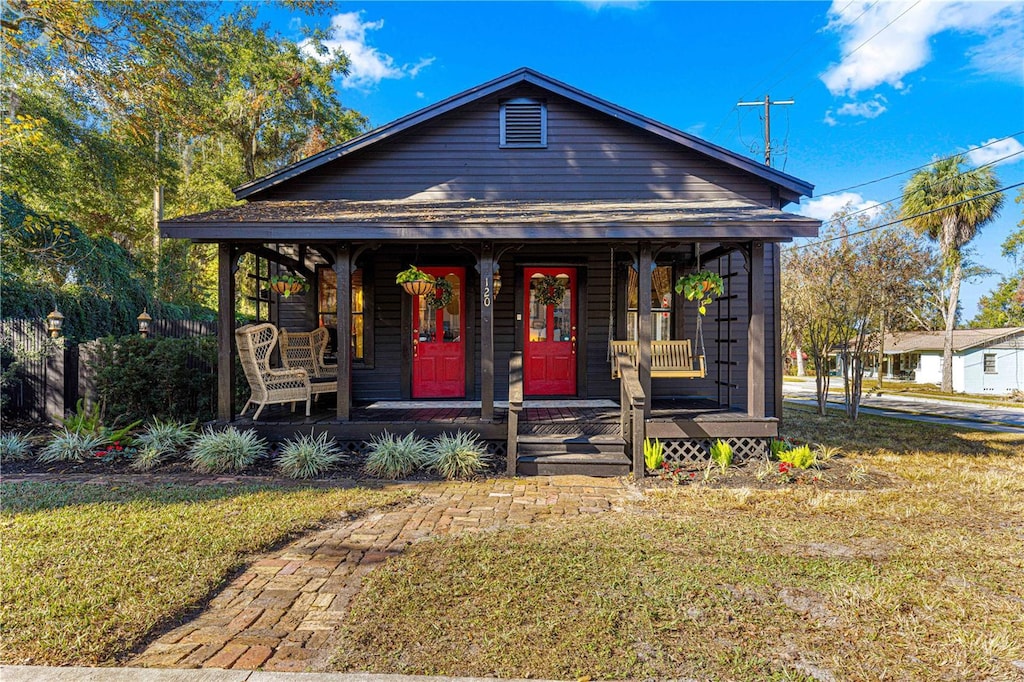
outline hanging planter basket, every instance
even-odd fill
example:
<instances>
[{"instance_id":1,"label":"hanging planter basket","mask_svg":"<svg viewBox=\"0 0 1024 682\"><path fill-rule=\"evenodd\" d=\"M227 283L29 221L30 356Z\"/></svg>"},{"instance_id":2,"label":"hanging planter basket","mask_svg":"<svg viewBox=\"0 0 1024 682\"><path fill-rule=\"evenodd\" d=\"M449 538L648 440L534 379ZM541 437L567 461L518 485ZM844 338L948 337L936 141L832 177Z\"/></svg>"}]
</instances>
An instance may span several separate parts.
<instances>
[{"instance_id":1,"label":"hanging planter basket","mask_svg":"<svg viewBox=\"0 0 1024 682\"><path fill-rule=\"evenodd\" d=\"M432 278L428 280L412 280L400 283L402 286L405 292L413 296L427 296L435 287L435 283Z\"/></svg>"},{"instance_id":2,"label":"hanging planter basket","mask_svg":"<svg viewBox=\"0 0 1024 682\"><path fill-rule=\"evenodd\" d=\"M270 289L276 293L287 298L292 295L304 292L309 288L309 284L304 278L294 275L275 275L270 278L269 283Z\"/></svg>"},{"instance_id":3,"label":"hanging planter basket","mask_svg":"<svg viewBox=\"0 0 1024 682\"><path fill-rule=\"evenodd\" d=\"M722 296L724 292L724 280L719 274L706 270L680 277L675 284L675 291L684 295L689 300L698 300L698 312L701 316L706 314L706 306L711 303L718 297Z\"/></svg>"}]
</instances>

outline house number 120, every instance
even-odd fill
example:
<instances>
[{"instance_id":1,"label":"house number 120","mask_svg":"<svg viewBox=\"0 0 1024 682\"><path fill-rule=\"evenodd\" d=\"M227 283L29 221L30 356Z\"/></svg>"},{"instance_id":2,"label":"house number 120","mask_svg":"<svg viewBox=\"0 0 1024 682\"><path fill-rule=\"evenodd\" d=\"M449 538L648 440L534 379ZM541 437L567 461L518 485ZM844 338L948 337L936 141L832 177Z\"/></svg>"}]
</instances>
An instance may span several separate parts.
<instances>
[{"instance_id":1,"label":"house number 120","mask_svg":"<svg viewBox=\"0 0 1024 682\"><path fill-rule=\"evenodd\" d=\"M483 302L482 300L483 307L487 308L491 307L491 299L492 299L490 282L488 280L488 284L484 287L483 292Z\"/></svg>"}]
</instances>

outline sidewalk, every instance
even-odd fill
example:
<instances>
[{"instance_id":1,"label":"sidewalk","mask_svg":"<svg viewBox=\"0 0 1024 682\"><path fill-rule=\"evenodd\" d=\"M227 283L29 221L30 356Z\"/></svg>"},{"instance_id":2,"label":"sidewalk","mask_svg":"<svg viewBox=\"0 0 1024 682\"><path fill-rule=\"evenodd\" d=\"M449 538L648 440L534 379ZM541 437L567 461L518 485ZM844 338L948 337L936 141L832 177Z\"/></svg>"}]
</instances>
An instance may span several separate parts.
<instances>
[{"instance_id":1,"label":"sidewalk","mask_svg":"<svg viewBox=\"0 0 1024 682\"><path fill-rule=\"evenodd\" d=\"M20 666L0 666L0 681L5 682L430 682L487 682L495 678L439 677L373 674L369 673L290 673L230 670L193 669L101 668L69 668ZM500 682L527 682L526 680L503 680ZM543 680L531 680L529 682L546 682Z\"/></svg>"}]
</instances>

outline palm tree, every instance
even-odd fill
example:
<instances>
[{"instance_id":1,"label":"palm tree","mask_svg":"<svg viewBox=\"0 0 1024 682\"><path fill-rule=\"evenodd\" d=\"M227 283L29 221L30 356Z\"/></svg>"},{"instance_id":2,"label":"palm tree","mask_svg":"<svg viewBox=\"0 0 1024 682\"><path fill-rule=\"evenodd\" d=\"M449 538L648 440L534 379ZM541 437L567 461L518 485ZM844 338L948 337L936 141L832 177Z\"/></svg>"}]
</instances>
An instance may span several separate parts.
<instances>
[{"instance_id":1,"label":"palm tree","mask_svg":"<svg viewBox=\"0 0 1024 682\"><path fill-rule=\"evenodd\" d=\"M961 154L934 162L929 168L915 173L904 188L900 215L918 235L925 235L939 244L944 266L950 276L948 308L944 315L946 327L943 357L942 392L952 393L952 342L962 276L962 250L977 234L984 225L995 219L1003 203L1003 194L994 192L999 186L997 177L989 166L963 171L960 166L966 161Z\"/></svg>"}]
</instances>

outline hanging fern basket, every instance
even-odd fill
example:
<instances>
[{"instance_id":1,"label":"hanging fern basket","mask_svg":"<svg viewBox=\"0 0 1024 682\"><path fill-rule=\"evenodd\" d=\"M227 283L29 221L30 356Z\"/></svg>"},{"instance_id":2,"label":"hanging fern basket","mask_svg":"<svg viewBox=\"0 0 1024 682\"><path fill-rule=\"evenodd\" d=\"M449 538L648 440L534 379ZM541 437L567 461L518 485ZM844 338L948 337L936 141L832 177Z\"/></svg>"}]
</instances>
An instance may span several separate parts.
<instances>
[{"instance_id":1,"label":"hanging fern basket","mask_svg":"<svg viewBox=\"0 0 1024 682\"><path fill-rule=\"evenodd\" d=\"M286 298L294 294L302 293L309 288L309 284L303 277L285 274L272 276L269 281L270 289L276 293Z\"/></svg>"}]
</instances>

